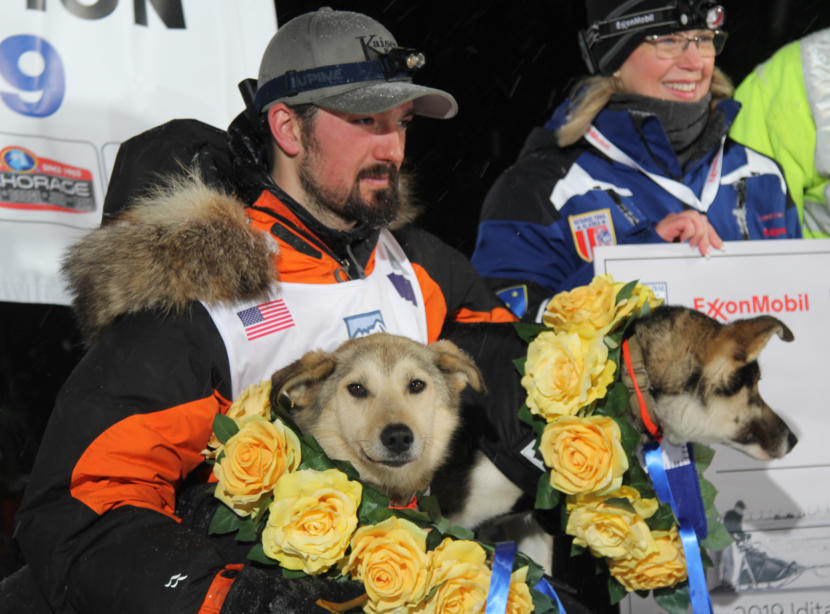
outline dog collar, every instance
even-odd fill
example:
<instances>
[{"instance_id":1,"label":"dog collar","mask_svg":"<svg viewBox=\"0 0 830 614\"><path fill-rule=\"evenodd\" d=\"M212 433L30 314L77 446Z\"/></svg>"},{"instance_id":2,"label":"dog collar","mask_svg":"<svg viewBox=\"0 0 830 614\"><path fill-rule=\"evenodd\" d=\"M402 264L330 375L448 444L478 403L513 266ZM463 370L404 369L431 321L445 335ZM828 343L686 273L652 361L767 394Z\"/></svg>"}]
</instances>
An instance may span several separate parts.
<instances>
[{"instance_id":1,"label":"dog collar","mask_svg":"<svg viewBox=\"0 0 830 614\"><path fill-rule=\"evenodd\" d=\"M654 399L649 391L650 384L642 353L642 348L633 336L624 340L622 344L622 351L625 367L622 376L622 380L631 393L629 403L634 414L639 416L644 426L651 437L658 441L662 441L662 432L651 416L656 416Z\"/></svg>"},{"instance_id":2,"label":"dog collar","mask_svg":"<svg viewBox=\"0 0 830 614\"><path fill-rule=\"evenodd\" d=\"M391 501L388 507L390 509L405 509L418 510L418 499L416 494L413 494L409 502L405 504L401 501Z\"/></svg>"}]
</instances>

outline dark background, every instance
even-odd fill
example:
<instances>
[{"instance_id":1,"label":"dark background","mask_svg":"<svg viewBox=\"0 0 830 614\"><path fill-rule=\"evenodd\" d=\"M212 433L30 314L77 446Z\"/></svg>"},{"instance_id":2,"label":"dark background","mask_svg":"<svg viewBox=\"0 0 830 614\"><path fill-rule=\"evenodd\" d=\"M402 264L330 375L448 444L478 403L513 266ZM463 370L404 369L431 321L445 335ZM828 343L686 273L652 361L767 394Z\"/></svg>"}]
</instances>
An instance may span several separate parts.
<instances>
[{"instance_id":1,"label":"dark background","mask_svg":"<svg viewBox=\"0 0 830 614\"><path fill-rule=\"evenodd\" d=\"M425 53L428 61L416 80L450 91L459 102L460 114L450 121L417 119L410 132L408 142L409 166L416 173L418 198L427 206L421 224L468 255L472 252L480 203L498 174L514 160L530 128L542 124L566 91L584 71L576 44L576 31L584 26L583 0L497 0L391 1L363 0L316 2L305 0L276 0L279 23L323 5L366 13L388 26L402 46L416 47ZM68 307L0 303L0 578L5 575L3 565L9 558L5 543L11 531L13 514L58 388L84 352ZM717 63L736 83L782 44L830 25L830 3L826 0L724 0L729 41Z\"/></svg>"}]
</instances>

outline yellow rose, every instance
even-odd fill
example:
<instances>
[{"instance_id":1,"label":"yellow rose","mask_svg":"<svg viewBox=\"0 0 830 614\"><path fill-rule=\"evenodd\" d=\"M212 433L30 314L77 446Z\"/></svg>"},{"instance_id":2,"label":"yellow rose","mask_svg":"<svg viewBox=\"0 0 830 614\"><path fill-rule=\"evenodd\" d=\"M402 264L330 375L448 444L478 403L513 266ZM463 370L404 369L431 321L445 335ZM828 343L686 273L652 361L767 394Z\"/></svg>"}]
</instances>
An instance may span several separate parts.
<instances>
[{"instance_id":1,"label":"yellow rose","mask_svg":"<svg viewBox=\"0 0 830 614\"><path fill-rule=\"evenodd\" d=\"M511 574L511 578L506 609L504 614L530 614L533 610L533 602L529 587L526 582L528 567L526 566L515 571Z\"/></svg>"},{"instance_id":2,"label":"yellow rose","mask_svg":"<svg viewBox=\"0 0 830 614\"><path fill-rule=\"evenodd\" d=\"M608 563L610 572L628 591L653 589L672 586L687 579L687 570L681 541L676 526L669 531L654 531L652 535L658 549L642 558L628 557L617 559L610 559Z\"/></svg>"},{"instance_id":3,"label":"yellow rose","mask_svg":"<svg viewBox=\"0 0 830 614\"><path fill-rule=\"evenodd\" d=\"M552 487L567 494L590 493L602 494L618 489L622 483L622 476L628 468L628 461L620 440L621 436L618 424L612 419L601 415L586 418L572 417L562 417L546 425L540 443L540 450L545 463L552 468L550 482Z\"/></svg>"},{"instance_id":4,"label":"yellow rose","mask_svg":"<svg viewBox=\"0 0 830 614\"><path fill-rule=\"evenodd\" d=\"M652 310L658 307L663 301L655 296L650 287L638 283L635 286L630 297L622 301L617 305L613 328L616 323L635 312L639 312L642 306L647 302ZM614 283L614 289L615 295L620 291L625 284L623 283Z\"/></svg>"},{"instance_id":5,"label":"yellow rose","mask_svg":"<svg viewBox=\"0 0 830 614\"><path fill-rule=\"evenodd\" d=\"M484 611L490 584L490 570L486 564L486 553L480 545L473 541L445 538L439 546L430 552L430 576L428 592L434 590L429 598L419 605L414 611L418 614L477 614Z\"/></svg>"},{"instance_id":6,"label":"yellow rose","mask_svg":"<svg viewBox=\"0 0 830 614\"><path fill-rule=\"evenodd\" d=\"M225 415L239 422L243 419L250 416L260 416L270 420L271 407L270 402L271 380L248 386L229 407ZM208 458L215 458L219 451L221 443L213 432L207 444L207 449L202 452Z\"/></svg>"},{"instance_id":7,"label":"yellow rose","mask_svg":"<svg viewBox=\"0 0 830 614\"><path fill-rule=\"evenodd\" d=\"M616 309L615 302L617 290L611 276L606 274L594 277L590 284L557 294L548 302L543 315L544 324L558 331L574 332L585 338L601 337L613 326Z\"/></svg>"},{"instance_id":8,"label":"yellow rose","mask_svg":"<svg viewBox=\"0 0 830 614\"><path fill-rule=\"evenodd\" d=\"M304 470L285 475L278 482L274 490L274 500L269 509L269 519L262 535L263 548L267 556L277 560L285 569L302 570L309 574L316 574L324 572L341 559L345 553L349 540L357 525L357 511L362 495L362 485L358 482L348 480L347 476L336 468L323 471Z\"/></svg>"},{"instance_id":9,"label":"yellow rose","mask_svg":"<svg viewBox=\"0 0 830 614\"><path fill-rule=\"evenodd\" d=\"M611 275L604 274L594 277L590 284L557 294L547 304L543 318L544 323L558 331L575 332L585 338L601 337L615 329L620 322L642 307L643 303L648 302L652 310L663 302L656 298L650 288L641 284L636 284L630 297L616 304L616 298L619 292L626 284L614 281Z\"/></svg>"},{"instance_id":10,"label":"yellow rose","mask_svg":"<svg viewBox=\"0 0 830 614\"><path fill-rule=\"evenodd\" d=\"M548 422L564 415L573 415L581 408L606 394L607 388L613 381L616 367L613 361L608 360L608 350L601 338L587 340L574 333L542 332L529 345L525 370L521 383L527 393L527 404L531 412L543 416Z\"/></svg>"},{"instance_id":11,"label":"yellow rose","mask_svg":"<svg viewBox=\"0 0 830 614\"><path fill-rule=\"evenodd\" d=\"M280 421L272 422L257 416L246 419L238 432L225 443L223 458L214 464L213 472L218 480L215 496L225 503L237 514L244 517L258 512L264 500L284 473L294 471L301 462L300 443L296 435Z\"/></svg>"},{"instance_id":12,"label":"yellow rose","mask_svg":"<svg viewBox=\"0 0 830 614\"><path fill-rule=\"evenodd\" d=\"M611 499L625 498L632 505L639 516L644 519L650 518L657 510L659 506L657 499L651 498L643 499L637 489L629 486L622 486L615 491L606 494L590 493L581 494L567 497L567 512L570 513L574 509L578 507L591 506L595 506Z\"/></svg>"},{"instance_id":13,"label":"yellow rose","mask_svg":"<svg viewBox=\"0 0 830 614\"><path fill-rule=\"evenodd\" d=\"M641 500L636 490L629 487L623 487L602 497L594 495L568 497L567 509L569 513L566 532L574 537L574 543L580 546L588 547L595 556L602 557L617 558L631 556L643 557L656 550L656 546L644 519L656 511L657 505L656 500ZM634 512L609 500L626 497L633 508ZM645 517L638 510L645 512Z\"/></svg>"},{"instance_id":14,"label":"yellow rose","mask_svg":"<svg viewBox=\"0 0 830 614\"><path fill-rule=\"evenodd\" d=\"M426 540L427 532L408 520L391 517L375 525L360 527L351 538L351 551L347 559L340 562L341 572L363 582L369 600L363 611L373 614L398 611L413 607L420 602L426 593L428 557L426 553Z\"/></svg>"}]
</instances>

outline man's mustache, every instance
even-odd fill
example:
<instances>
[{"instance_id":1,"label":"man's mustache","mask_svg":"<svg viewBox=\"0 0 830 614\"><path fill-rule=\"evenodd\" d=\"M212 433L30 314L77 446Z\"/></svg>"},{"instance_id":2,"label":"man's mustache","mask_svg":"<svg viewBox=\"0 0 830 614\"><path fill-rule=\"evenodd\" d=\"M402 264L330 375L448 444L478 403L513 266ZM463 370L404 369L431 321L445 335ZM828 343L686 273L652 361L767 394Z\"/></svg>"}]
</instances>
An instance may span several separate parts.
<instances>
[{"instance_id":1,"label":"man's mustache","mask_svg":"<svg viewBox=\"0 0 830 614\"><path fill-rule=\"evenodd\" d=\"M388 164L376 164L363 169L358 174L358 179L377 179L388 178L391 185L395 185L398 180L398 170L394 165Z\"/></svg>"}]
</instances>

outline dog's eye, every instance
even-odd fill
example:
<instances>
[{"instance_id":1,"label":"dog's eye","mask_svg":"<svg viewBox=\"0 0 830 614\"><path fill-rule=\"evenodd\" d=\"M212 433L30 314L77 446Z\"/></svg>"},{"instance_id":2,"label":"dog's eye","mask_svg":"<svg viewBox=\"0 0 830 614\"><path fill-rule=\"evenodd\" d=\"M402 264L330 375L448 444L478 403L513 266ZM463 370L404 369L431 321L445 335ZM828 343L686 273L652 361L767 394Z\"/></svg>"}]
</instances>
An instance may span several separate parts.
<instances>
[{"instance_id":1,"label":"dog's eye","mask_svg":"<svg viewBox=\"0 0 830 614\"><path fill-rule=\"evenodd\" d=\"M415 394L422 392L426 387L426 383L419 379L412 379L409 383L409 392Z\"/></svg>"},{"instance_id":2,"label":"dog's eye","mask_svg":"<svg viewBox=\"0 0 830 614\"><path fill-rule=\"evenodd\" d=\"M362 384L358 383L351 383L346 386L348 391L353 397L360 398L364 398L368 395L368 391Z\"/></svg>"}]
</instances>

